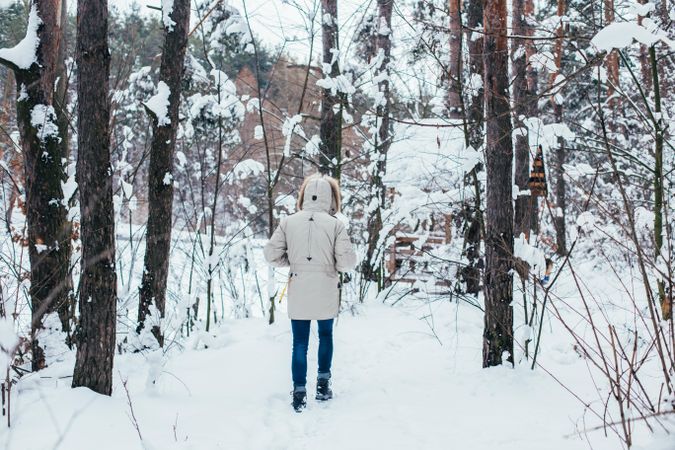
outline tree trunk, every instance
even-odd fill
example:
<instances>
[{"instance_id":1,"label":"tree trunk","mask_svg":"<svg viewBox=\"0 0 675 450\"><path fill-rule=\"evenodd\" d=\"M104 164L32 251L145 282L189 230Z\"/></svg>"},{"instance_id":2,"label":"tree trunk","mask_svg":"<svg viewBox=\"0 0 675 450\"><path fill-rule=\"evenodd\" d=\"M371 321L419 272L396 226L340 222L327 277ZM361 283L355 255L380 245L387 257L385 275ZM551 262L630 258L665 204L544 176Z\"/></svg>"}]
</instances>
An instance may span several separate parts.
<instances>
[{"instance_id":1,"label":"tree trunk","mask_svg":"<svg viewBox=\"0 0 675 450\"><path fill-rule=\"evenodd\" d=\"M143 328L150 306L154 303L162 319L165 314L166 295L171 239L172 221L173 185L172 174L177 132L179 124L178 117L185 55L188 41L190 10L190 0L175 0L170 18L173 23L172 27L165 27L165 37L160 69L160 82L164 82L170 90L168 112L169 123L162 123L151 113L152 118L153 136L150 153L150 161L148 177L148 220L146 234L146 247L143 276L139 294L138 331ZM152 331L159 344L163 347L164 337L159 327L155 326Z\"/></svg>"},{"instance_id":2,"label":"tree trunk","mask_svg":"<svg viewBox=\"0 0 675 450\"><path fill-rule=\"evenodd\" d=\"M25 184L23 165L23 154L15 148L13 141L4 133L0 133L0 143L6 148L10 150L10 154L9 158L5 159L4 154L0 156L3 160L8 160L9 171L12 175L10 192L5 213L5 225L7 233L14 238L16 231L12 227L12 219L14 210L22 194ZM15 77L14 70L6 70L6 76L3 87L3 100L0 106L0 124L6 129L10 129L11 115L16 115L16 95L12 95L16 89ZM2 179L4 180L6 174L2 173Z\"/></svg>"},{"instance_id":3,"label":"tree trunk","mask_svg":"<svg viewBox=\"0 0 675 450\"><path fill-rule=\"evenodd\" d=\"M643 86L645 91L650 91L652 88L651 84L652 80L651 69L649 58L649 47L644 44L640 44L640 48L639 57L642 79ZM638 25L643 25L644 16L638 16L637 21ZM646 4L648 0L637 0L641 4Z\"/></svg>"},{"instance_id":4,"label":"tree trunk","mask_svg":"<svg viewBox=\"0 0 675 450\"><path fill-rule=\"evenodd\" d=\"M661 98L667 99L671 98L673 86L672 75L675 68L675 54L671 51L669 52L663 52L658 61L659 79L661 86L659 86ZM672 36L675 21L672 17L675 6L672 0L661 0L657 2L655 14L660 20L657 22L666 35Z\"/></svg>"},{"instance_id":5,"label":"tree trunk","mask_svg":"<svg viewBox=\"0 0 675 450\"><path fill-rule=\"evenodd\" d=\"M481 84L477 86L471 91L470 102L466 112L468 142L475 150L480 151L484 142L483 132L484 118L484 91L482 83L483 75L483 50L484 40L480 32L477 37L472 35L474 30L482 28L484 4L483 0L469 0L467 6L467 25L469 29L467 39L469 54L469 62L470 76L480 76ZM481 205L481 184L477 174L483 169L480 163L465 176L465 184L473 187L474 197L473 202L466 202L463 206L464 233L463 255L468 261L467 265L460 270L460 278L465 284L465 292L477 295L480 291L480 286L482 262L480 252L480 243L484 232Z\"/></svg>"},{"instance_id":6,"label":"tree trunk","mask_svg":"<svg viewBox=\"0 0 675 450\"><path fill-rule=\"evenodd\" d=\"M448 83L447 102L448 117L455 120L459 120L463 118L462 95L461 87L462 65L462 33L461 0L449 0L449 30L450 34L449 47Z\"/></svg>"},{"instance_id":7,"label":"tree trunk","mask_svg":"<svg viewBox=\"0 0 675 450\"><path fill-rule=\"evenodd\" d=\"M70 154L70 140L69 131L70 121L68 109L68 103L69 99L68 92L70 77L66 63L67 55L67 42L66 27L68 14L67 0L61 0L61 17L64 18L63 24L60 28L60 42L56 72L57 80L54 100L57 124L61 139L62 159L67 167ZM64 198L63 205L66 209L66 217L63 224L64 228L63 238L67 238L67 243L62 250L68 254L63 256L64 261L68 261L68 269L65 281L65 292L64 305L57 310L61 320L63 331L67 334L69 347L72 343L71 328L74 324L75 314L77 303L73 285L71 269L72 245L72 222L67 219L69 209L74 206L74 198ZM67 178L65 171L62 177Z\"/></svg>"},{"instance_id":8,"label":"tree trunk","mask_svg":"<svg viewBox=\"0 0 675 450\"><path fill-rule=\"evenodd\" d=\"M113 176L111 166L109 124L110 117L109 88L109 75L110 57L107 38L108 18L108 0L78 0L78 7L76 59L79 74L78 81L78 148L77 177L80 193L82 254L79 304L80 318L77 330L77 351L72 387L85 386L101 394L110 395L112 388L112 373L115 344L117 298L116 293L114 212L112 197L112 184Z\"/></svg>"},{"instance_id":9,"label":"tree trunk","mask_svg":"<svg viewBox=\"0 0 675 450\"><path fill-rule=\"evenodd\" d=\"M615 129L617 115L620 104L620 97L615 97L617 87L619 87L619 56L616 50L612 50L607 56L605 61L607 72L607 91L608 105L610 109L611 117L610 126ZM605 27L615 21L614 0L604 0L604 9Z\"/></svg>"},{"instance_id":10,"label":"tree trunk","mask_svg":"<svg viewBox=\"0 0 675 450\"><path fill-rule=\"evenodd\" d=\"M566 162L566 151L564 138L557 137L556 162L553 166L555 170L555 187L556 207L553 220L556 233L557 254L561 255L567 255L566 228L566 182L564 178L564 165ZM565 0L558 0L557 11L557 15L560 22L556 33L555 54L554 56L557 70L551 74L550 82L550 86L554 87L558 75L561 71L563 48L563 41L564 31L562 19L566 11L566 5ZM556 123L562 123L563 117L563 109L562 102L554 95L551 100L553 105L555 119Z\"/></svg>"},{"instance_id":11,"label":"tree trunk","mask_svg":"<svg viewBox=\"0 0 675 450\"><path fill-rule=\"evenodd\" d=\"M70 227L67 221L67 204L64 200L61 182L65 181L62 159L68 157L67 128L58 125L57 109L63 106L58 104L54 87L65 50L64 31L66 19L61 13L64 7L61 0L36 0L31 9L31 22L42 21L36 30L39 43L36 53L36 62L29 67L19 67L13 62L0 58L0 62L14 71L17 89L17 123L20 134L24 165L26 209L31 279L30 291L32 314L31 324L32 350L32 370L38 370L45 367L45 354L39 343L39 334L43 327L43 319L46 314L58 312L64 331L69 332L69 309L72 285L70 267L71 244Z\"/></svg>"},{"instance_id":12,"label":"tree trunk","mask_svg":"<svg viewBox=\"0 0 675 450\"><path fill-rule=\"evenodd\" d=\"M659 70L656 57L656 47L652 45L649 49L649 53L652 70L654 93L654 108L655 148L654 187L654 233L655 259L658 265L658 260L662 258L663 242L663 215L664 201L663 197L664 191L663 151L664 145L664 129L662 113L661 96L659 77ZM672 313L672 295L666 295L663 278L661 276L657 281L657 285L662 316L663 320L670 320Z\"/></svg>"},{"instance_id":13,"label":"tree trunk","mask_svg":"<svg viewBox=\"0 0 675 450\"><path fill-rule=\"evenodd\" d=\"M387 74L378 83L378 90L382 95L382 102L377 105L376 109L379 128L375 140L375 154L376 162L372 176L372 193L377 201L377 208L370 216L367 255L365 260L364 275L369 279L378 282L378 291L383 289L384 250L377 247L382 229L382 212L386 207L386 187L383 182L386 171L387 154L391 144L390 101L390 84L389 80L390 72L389 66L391 55L391 24L393 5L393 0L378 0L378 26L375 49L375 58L382 52L384 56L380 65L376 70L377 76Z\"/></svg>"},{"instance_id":14,"label":"tree trunk","mask_svg":"<svg viewBox=\"0 0 675 450\"><path fill-rule=\"evenodd\" d=\"M330 89L323 89L322 96L320 127L320 149L321 153L320 162L320 169L322 173L329 174L336 178L340 176L342 112L343 103L342 99L343 95L339 92L333 94ZM337 52L339 48L338 31L338 19L337 0L321 0L322 10L322 26L323 64L330 66L330 72L323 76L337 77L340 73Z\"/></svg>"},{"instance_id":15,"label":"tree trunk","mask_svg":"<svg viewBox=\"0 0 675 450\"><path fill-rule=\"evenodd\" d=\"M530 100L527 104L528 108L527 115L530 117L539 117L538 96L537 90L538 88L538 73L533 64L527 64L526 69L526 73L528 92L531 96ZM529 209L530 215L530 230L535 233L539 233L539 199L531 197ZM529 36L533 36L534 32L533 25L527 20L534 20L535 13L534 0L525 0L524 8L526 30ZM533 41L529 40L525 44L526 61L529 62L531 57L537 53L537 49Z\"/></svg>"},{"instance_id":16,"label":"tree trunk","mask_svg":"<svg viewBox=\"0 0 675 450\"><path fill-rule=\"evenodd\" d=\"M531 54L532 42L526 38L533 36L533 30L528 21L528 7L525 0L512 0L512 19L513 35L525 37L514 39L511 53L513 62L513 100L515 128L517 129L515 140L515 176L514 181L520 192L528 190L530 163L530 152L528 132L524 119L532 116L533 110L536 110L536 87L528 71L528 54ZM515 237L523 234L529 239L533 220L532 216L537 214L537 198L530 194L526 195L519 194L515 202L514 227Z\"/></svg>"},{"instance_id":17,"label":"tree trunk","mask_svg":"<svg viewBox=\"0 0 675 450\"><path fill-rule=\"evenodd\" d=\"M486 166L487 172L485 226L485 241L486 261L484 290L485 296L485 320L483 354L483 367L499 365L506 360L513 363L513 311L511 305L513 294L512 290L513 220L512 191L512 166L513 152L509 94L507 24L507 13L506 0L487 0L485 4L484 19L485 36L484 49L484 75L486 118Z\"/></svg>"}]
</instances>

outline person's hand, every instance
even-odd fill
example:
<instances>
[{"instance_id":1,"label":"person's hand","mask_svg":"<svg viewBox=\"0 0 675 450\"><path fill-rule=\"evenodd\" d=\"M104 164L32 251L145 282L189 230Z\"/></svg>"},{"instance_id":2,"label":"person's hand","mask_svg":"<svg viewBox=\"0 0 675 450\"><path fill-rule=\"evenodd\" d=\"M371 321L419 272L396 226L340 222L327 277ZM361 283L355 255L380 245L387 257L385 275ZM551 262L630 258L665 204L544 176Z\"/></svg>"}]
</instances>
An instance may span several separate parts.
<instances>
[{"instance_id":1,"label":"person's hand","mask_svg":"<svg viewBox=\"0 0 675 450\"><path fill-rule=\"evenodd\" d=\"M342 275L342 283L345 284L349 283L352 279L351 274L349 273L343 272Z\"/></svg>"}]
</instances>

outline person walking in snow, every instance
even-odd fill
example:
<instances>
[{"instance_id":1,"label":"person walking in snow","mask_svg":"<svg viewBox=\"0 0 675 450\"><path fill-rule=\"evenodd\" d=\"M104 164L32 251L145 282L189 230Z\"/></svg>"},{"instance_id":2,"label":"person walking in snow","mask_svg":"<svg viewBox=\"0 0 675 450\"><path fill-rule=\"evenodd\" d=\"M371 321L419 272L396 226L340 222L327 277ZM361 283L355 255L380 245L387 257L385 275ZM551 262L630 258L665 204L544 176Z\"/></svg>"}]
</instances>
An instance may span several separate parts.
<instances>
[{"instance_id":1,"label":"person walking in snow","mask_svg":"<svg viewBox=\"0 0 675 450\"><path fill-rule=\"evenodd\" d=\"M337 180L328 176L316 174L305 179L300 189L296 213L282 219L264 249L265 259L274 267L290 267L287 290L288 302L288 314L291 320L293 336L292 363L293 395L292 406L299 413L306 405L307 354L311 320L316 320L318 324L319 343L318 354L318 373L316 389L316 400L323 401L333 398L330 384L333 349L333 321L338 316L340 282L338 273L352 271L356 264L356 255L345 226L335 215L340 211L341 201L340 189Z\"/></svg>"}]
</instances>

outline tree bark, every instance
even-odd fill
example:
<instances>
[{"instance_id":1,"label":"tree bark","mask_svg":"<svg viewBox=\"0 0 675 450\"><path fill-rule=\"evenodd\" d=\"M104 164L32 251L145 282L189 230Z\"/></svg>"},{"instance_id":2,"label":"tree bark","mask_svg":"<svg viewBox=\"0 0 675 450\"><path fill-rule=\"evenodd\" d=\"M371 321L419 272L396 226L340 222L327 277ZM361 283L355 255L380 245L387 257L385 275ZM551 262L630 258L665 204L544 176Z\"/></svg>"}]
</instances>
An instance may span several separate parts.
<instances>
[{"instance_id":1,"label":"tree bark","mask_svg":"<svg viewBox=\"0 0 675 450\"><path fill-rule=\"evenodd\" d=\"M61 0L61 17L64 23L60 28L60 42L56 72L57 79L54 99L57 122L61 139L62 159L67 167L70 154L70 137L69 132L70 120L68 110L68 104L69 100L68 89L70 81L70 76L66 62L68 50L66 29L68 13L67 0ZM64 228L63 236L67 238L67 243L62 250L68 254L63 256L64 261L68 261L67 275L65 275L65 291L64 306L58 309L63 331L68 335L69 347L72 343L72 326L74 326L75 312L77 304L72 278L71 262L72 252L72 235L73 231L72 222L67 219L69 209L74 206L74 198L64 198L63 205L66 209L66 216L63 224ZM62 177L67 178L65 170Z\"/></svg>"},{"instance_id":2,"label":"tree bark","mask_svg":"<svg viewBox=\"0 0 675 450\"><path fill-rule=\"evenodd\" d=\"M513 297L512 287L513 223L512 188L512 165L513 153L510 111L508 66L507 19L506 0L487 0L485 4L484 17L485 40L484 45L484 74L486 121L486 168L487 172L485 226L485 241L486 261L484 290L485 296L485 325L483 337L483 367L501 365L506 360L513 363L513 313L511 305Z\"/></svg>"},{"instance_id":3,"label":"tree bark","mask_svg":"<svg viewBox=\"0 0 675 450\"><path fill-rule=\"evenodd\" d=\"M528 190L530 162L530 151L528 133L524 120L536 113L536 87L528 70L528 55L533 53L531 41L526 38L533 36L533 30L529 21L531 12L526 4L527 0L512 0L512 26L514 35L524 37L514 39L511 53L513 64L513 93L514 123L517 130L515 140L515 176L514 181L520 192ZM537 214L537 198L530 194L526 195L519 194L515 202L514 227L515 237L523 234L529 238L533 221L532 216Z\"/></svg>"},{"instance_id":4,"label":"tree bark","mask_svg":"<svg viewBox=\"0 0 675 450\"><path fill-rule=\"evenodd\" d=\"M66 18L61 14L65 6L65 0L35 0L30 15L36 14L41 22L37 29L39 43L36 54L36 62L26 69L0 58L0 62L14 71L17 89L17 123L20 134L24 165L28 250L31 268L31 285L30 290L32 314L31 325L32 370L44 368L46 364L44 352L39 342L39 336L45 315L57 312L64 331L68 332L70 328L69 314L72 285L70 267L71 245L71 230L67 218L67 203L63 199L62 182L66 180L62 160L68 157L67 129L59 124L57 111L64 106L57 102L55 88L56 77L64 63Z\"/></svg>"},{"instance_id":5,"label":"tree bark","mask_svg":"<svg viewBox=\"0 0 675 450\"><path fill-rule=\"evenodd\" d=\"M662 257L663 241L664 175L663 161L664 137L664 128L662 112L661 95L659 75L659 70L657 62L655 45L649 47L649 53L652 70L654 93L654 117L655 145L654 188L654 233L655 259L658 265L658 260ZM657 286L662 316L663 320L670 320L672 315L672 295L666 295L664 281L661 277L657 281Z\"/></svg>"},{"instance_id":6,"label":"tree bark","mask_svg":"<svg viewBox=\"0 0 675 450\"><path fill-rule=\"evenodd\" d=\"M112 372L115 343L117 294L116 290L114 217L109 125L110 118L109 81L110 55L108 49L108 0L78 0L78 7L76 60L79 73L78 82L78 145L77 178L80 192L82 249L79 305L80 318L77 330L77 352L72 385L76 387L85 386L101 394L110 395L112 390Z\"/></svg>"},{"instance_id":7,"label":"tree bark","mask_svg":"<svg viewBox=\"0 0 675 450\"><path fill-rule=\"evenodd\" d=\"M528 107L527 115L530 117L539 117L538 94L537 95L538 84L538 74L534 65L528 63L526 67L526 73L528 90L528 94L532 96L527 105ZM531 198L531 206L529 207L530 215L530 229L535 233L539 233L539 202L538 198ZM534 0L525 0L524 11L527 29L530 36L534 36L534 25L530 21L534 21L535 15ZM532 56L537 53L537 49L532 40L528 40L525 44L526 61L529 61Z\"/></svg>"},{"instance_id":8,"label":"tree bark","mask_svg":"<svg viewBox=\"0 0 675 450\"><path fill-rule=\"evenodd\" d=\"M459 120L463 118L462 95L461 85L462 67L462 33L461 0L449 0L448 8L449 20L449 62L447 75L448 79L447 105L448 115L449 119Z\"/></svg>"},{"instance_id":9,"label":"tree bark","mask_svg":"<svg viewBox=\"0 0 675 450\"><path fill-rule=\"evenodd\" d=\"M615 97L616 89L619 85L619 58L617 50L612 50L607 56L605 61L607 73L607 91L608 105L610 109L611 116L611 120L610 124L612 128L616 129L615 124L616 126L617 109L620 105L620 97ZM604 0L604 11L605 27L615 21L614 0Z\"/></svg>"},{"instance_id":10,"label":"tree bark","mask_svg":"<svg viewBox=\"0 0 675 450\"><path fill-rule=\"evenodd\" d=\"M469 132L469 143L474 149L478 150L482 147L484 140L483 132L484 118L484 89L482 84L479 89L473 90L470 98L471 102L467 111L467 117ZM476 74L483 78L483 50L484 40L481 33L477 37L472 35L475 32L467 31L467 42L469 54L469 62L470 74ZM484 0L468 0L467 8L467 29L472 30L482 28L484 7Z\"/></svg>"},{"instance_id":11,"label":"tree bark","mask_svg":"<svg viewBox=\"0 0 675 450\"><path fill-rule=\"evenodd\" d=\"M320 162L320 171L339 179L340 175L342 116L343 96L340 92L332 93L330 89L323 89L322 96L320 127L320 149L321 153ZM333 53L339 49L337 0L321 0L322 10L322 30L323 60L324 66L330 67L330 71L327 75L335 79L340 73L338 55Z\"/></svg>"},{"instance_id":12,"label":"tree bark","mask_svg":"<svg viewBox=\"0 0 675 450\"><path fill-rule=\"evenodd\" d=\"M671 50L670 52L663 52L659 59L658 64L660 87L660 92L661 98L665 99L672 98L673 83L672 79L675 68L675 56ZM658 18L660 27L667 35L672 36L675 21L672 17L672 12L675 8L674 0L661 0L657 2L655 14Z\"/></svg>"},{"instance_id":13,"label":"tree bark","mask_svg":"<svg viewBox=\"0 0 675 450\"><path fill-rule=\"evenodd\" d=\"M564 178L564 165L566 162L566 151L564 138L558 136L557 141L558 145L555 152L556 162L553 167L555 170L555 185L556 207L553 220L556 234L557 253L562 256L567 254L566 228L566 182ZM563 42L564 30L562 18L566 13L567 6L565 0L558 0L557 7L557 15L560 22L556 33L555 54L554 54L557 70L551 74L550 85L554 87L558 75L561 71L562 66ZM562 124L563 116L563 109L562 102L556 99L555 94L552 99L555 121Z\"/></svg>"},{"instance_id":14,"label":"tree bark","mask_svg":"<svg viewBox=\"0 0 675 450\"><path fill-rule=\"evenodd\" d=\"M170 18L175 24L171 27L166 27L159 79L167 85L170 89L168 112L169 124L160 124L153 113L152 118L153 135L150 153L148 180L148 220L146 234L146 248L142 281L139 294L138 331L142 329L150 307L154 303L162 318L165 314L166 296L172 228L173 182L172 180L173 164L179 120L179 110L184 63L188 40L190 13L190 0L175 0ZM164 342L164 337L159 327L155 326L151 330L161 347Z\"/></svg>"},{"instance_id":15,"label":"tree bark","mask_svg":"<svg viewBox=\"0 0 675 450\"><path fill-rule=\"evenodd\" d=\"M465 292L476 295L480 292L481 268L483 264L480 253L480 242L484 233L481 203L481 195L482 187L477 174L483 169L480 163L466 175L464 180L467 186L471 186L474 192L473 201L466 202L463 206L464 233L463 255L468 261L467 265L460 270L460 279L465 283ZM469 0L466 7L467 15L467 42L469 54L469 62L470 76L480 76L482 82L484 72L483 67L483 50L484 40L481 33L476 38L471 30L482 29L484 4L484 0ZM466 111L467 129L468 134L467 139L469 145L479 152L482 148L484 143L483 129L484 123L484 89L481 81L481 86L474 86L470 96L470 103Z\"/></svg>"}]
</instances>

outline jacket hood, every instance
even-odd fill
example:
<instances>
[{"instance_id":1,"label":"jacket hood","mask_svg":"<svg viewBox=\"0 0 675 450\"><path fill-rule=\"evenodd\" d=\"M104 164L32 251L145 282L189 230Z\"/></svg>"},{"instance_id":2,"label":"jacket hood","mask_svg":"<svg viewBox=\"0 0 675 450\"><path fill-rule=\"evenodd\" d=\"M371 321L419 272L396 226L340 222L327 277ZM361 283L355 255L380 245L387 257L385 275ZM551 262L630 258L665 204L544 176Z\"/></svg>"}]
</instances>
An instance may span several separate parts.
<instances>
[{"instance_id":1,"label":"jacket hood","mask_svg":"<svg viewBox=\"0 0 675 450\"><path fill-rule=\"evenodd\" d=\"M306 211L310 211L331 213L334 208L334 203L331 186L328 181L322 178L317 178L309 181L305 188L302 209Z\"/></svg>"}]
</instances>

